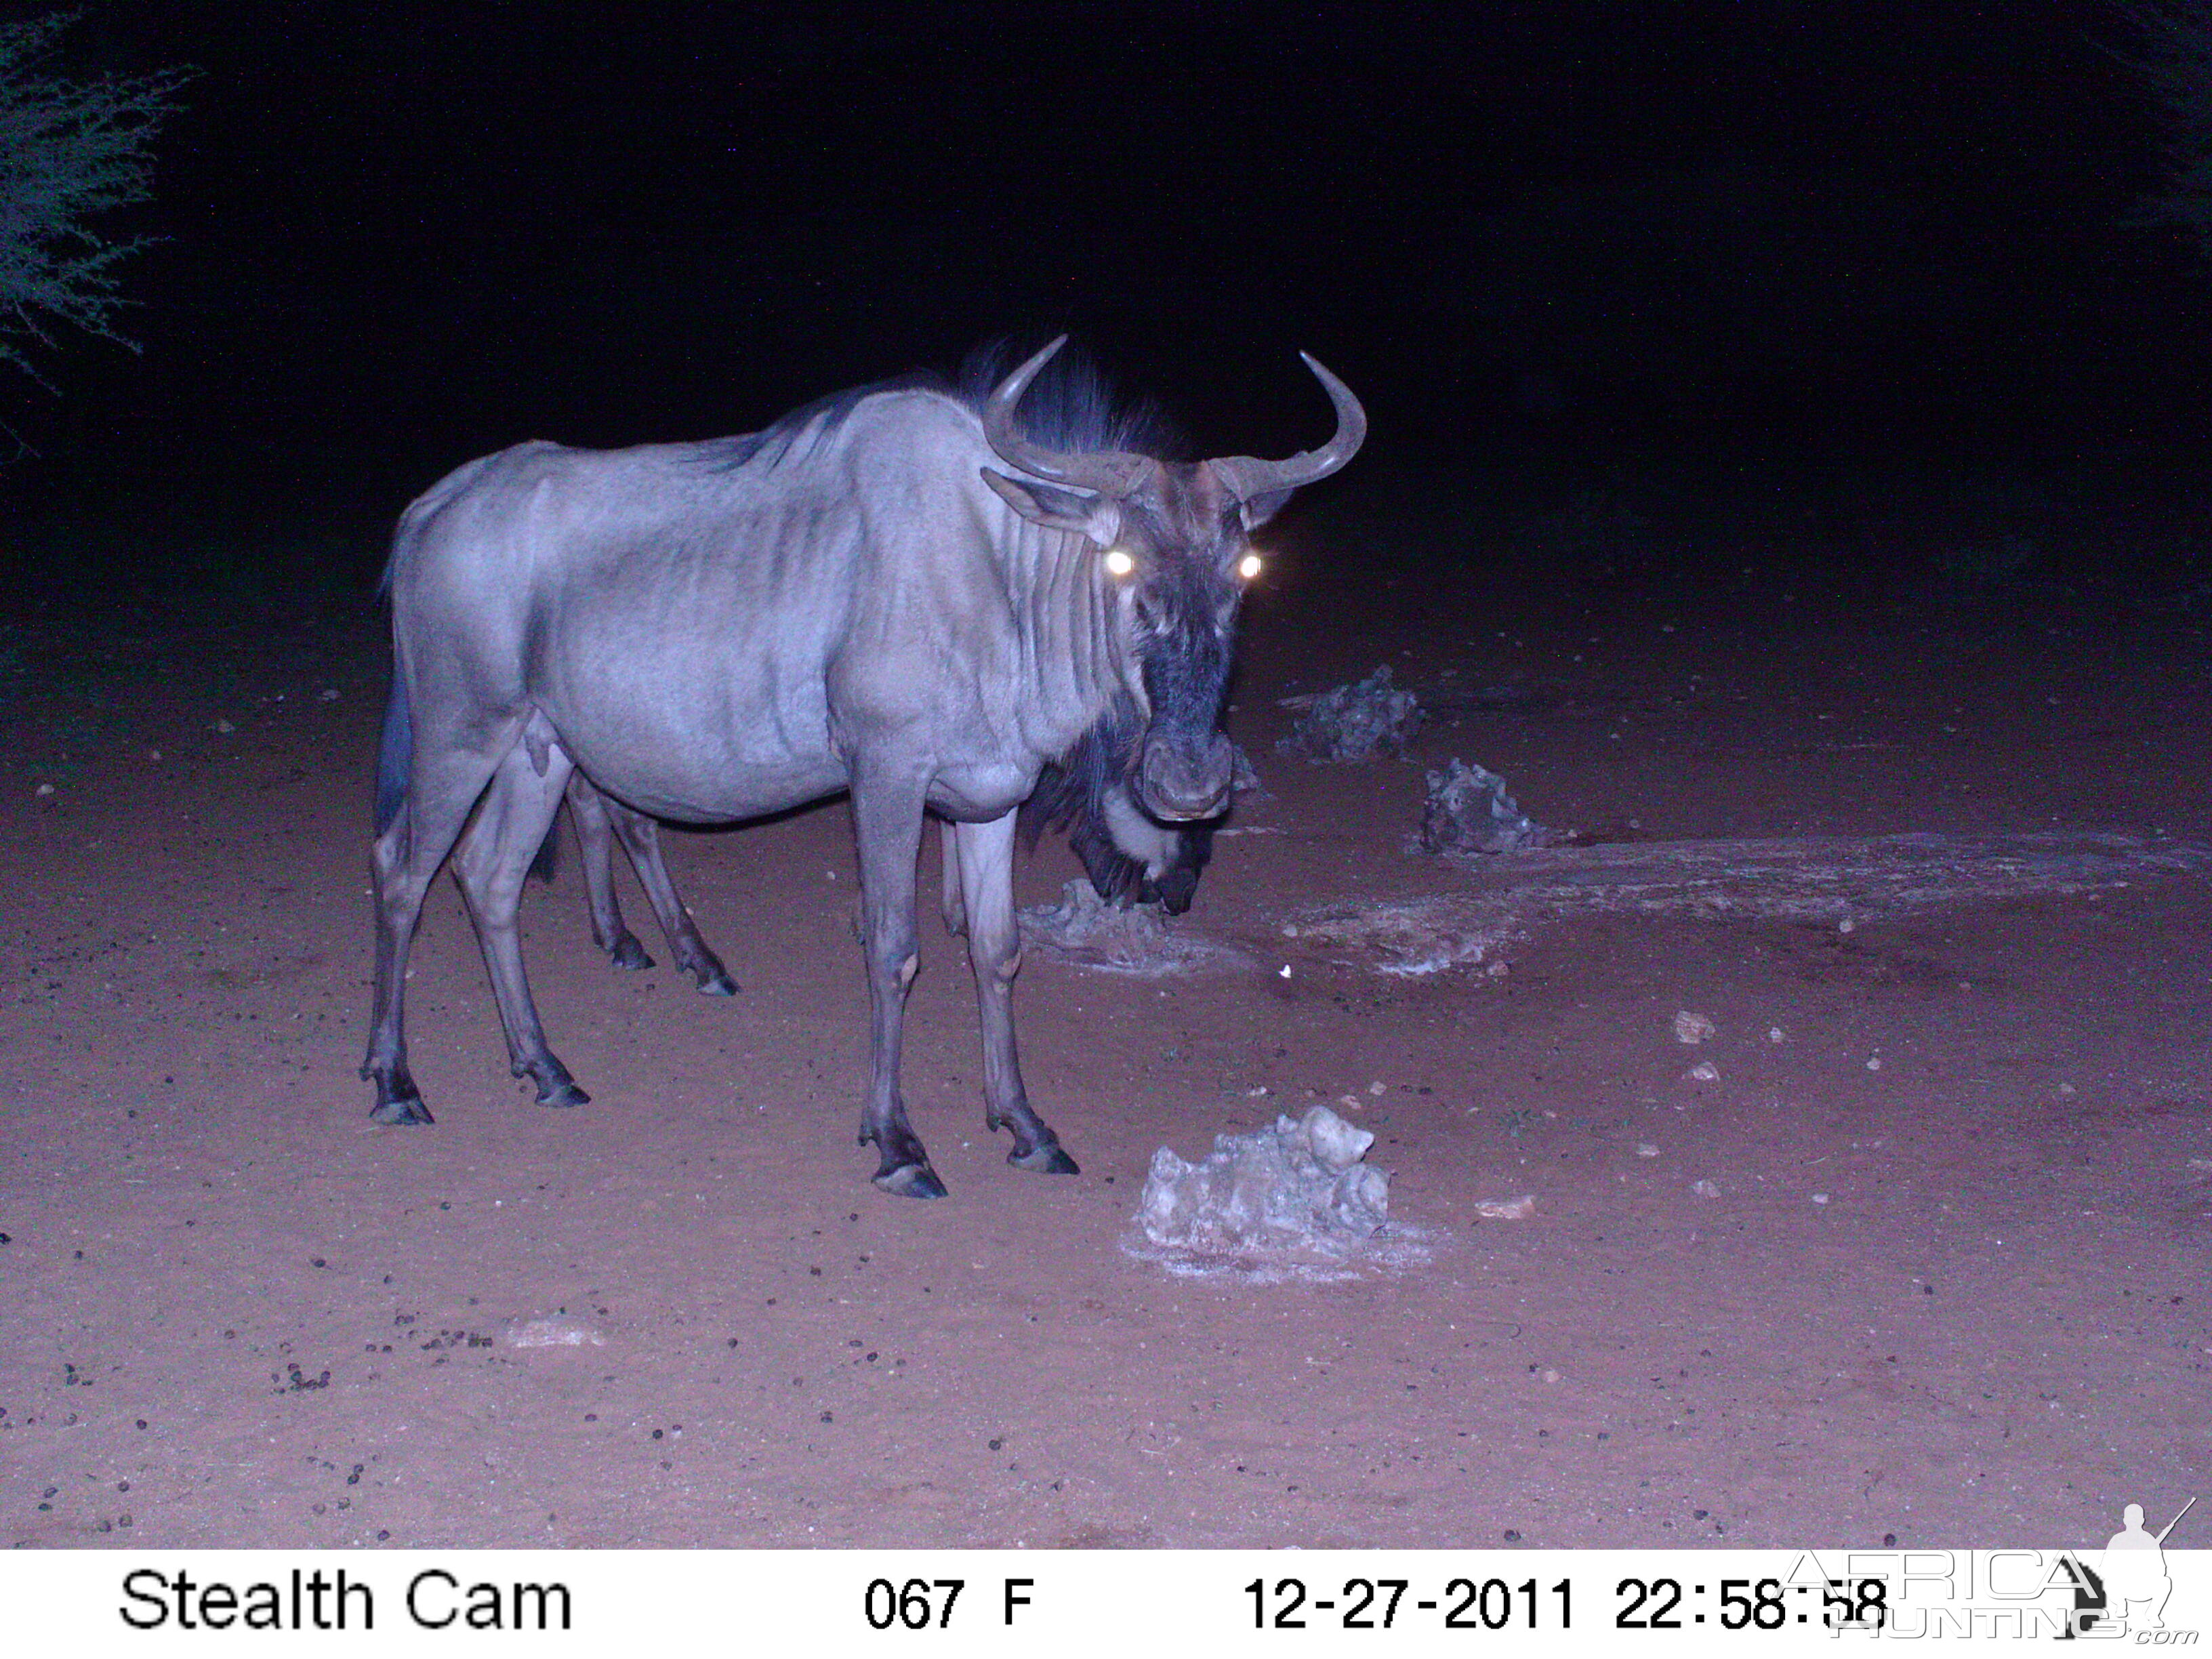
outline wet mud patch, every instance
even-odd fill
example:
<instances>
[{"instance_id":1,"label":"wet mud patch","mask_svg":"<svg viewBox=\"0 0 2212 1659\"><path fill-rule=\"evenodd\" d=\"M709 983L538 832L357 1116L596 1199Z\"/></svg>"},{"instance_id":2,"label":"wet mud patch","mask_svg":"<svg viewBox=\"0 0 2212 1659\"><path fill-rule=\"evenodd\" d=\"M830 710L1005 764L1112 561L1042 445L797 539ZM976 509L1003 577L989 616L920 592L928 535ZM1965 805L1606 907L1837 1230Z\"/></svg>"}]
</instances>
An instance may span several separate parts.
<instances>
[{"instance_id":1,"label":"wet mud patch","mask_svg":"<svg viewBox=\"0 0 2212 1659\"><path fill-rule=\"evenodd\" d=\"M1413 977L1469 966L1502 972L1504 947L1534 927L1589 914L1631 914L1828 924L1842 929L1931 909L2040 896L2088 894L2172 875L2201 875L2212 868L2212 846L2171 839L2077 833L1966 837L1930 834L1619 844L1543 848L1493 858L1447 854L1444 860L1472 878L1464 890L1395 902L1340 903L1298 910L1281 925L1281 934L1316 956L1389 975Z\"/></svg>"},{"instance_id":2,"label":"wet mud patch","mask_svg":"<svg viewBox=\"0 0 2212 1659\"><path fill-rule=\"evenodd\" d=\"M1157 904L1120 908L1102 900L1086 881L1066 882L1059 904L1024 907L1018 916L1024 953L1078 968L1139 978L1156 978L1237 968L1249 961L1238 950L1168 924Z\"/></svg>"}]
</instances>

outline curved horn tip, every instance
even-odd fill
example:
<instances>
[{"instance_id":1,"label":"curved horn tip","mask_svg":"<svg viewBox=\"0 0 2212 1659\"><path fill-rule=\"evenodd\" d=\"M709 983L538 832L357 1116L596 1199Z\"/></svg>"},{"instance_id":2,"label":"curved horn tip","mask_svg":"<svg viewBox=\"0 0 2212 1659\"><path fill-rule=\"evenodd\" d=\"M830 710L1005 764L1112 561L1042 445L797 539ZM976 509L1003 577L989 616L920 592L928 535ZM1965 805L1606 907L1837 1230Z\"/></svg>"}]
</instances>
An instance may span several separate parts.
<instances>
[{"instance_id":1,"label":"curved horn tip","mask_svg":"<svg viewBox=\"0 0 2212 1659\"><path fill-rule=\"evenodd\" d=\"M1309 352L1300 350L1298 355L1309 369L1327 386L1340 386L1343 384L1338 377Z\"/></svg>"},{"instance_id":2,"label":"curved horn tip","mask_svg":"<svg viewBox=\"0 0 2212 1659\"><path fill-rule=\"evenodd\" d=\"M1024 389L1030 380L1067 342L1069 335L1063 333L1052 340L1018 367L1002 384L1000 392Z\"/></svg>"}]
</instances>

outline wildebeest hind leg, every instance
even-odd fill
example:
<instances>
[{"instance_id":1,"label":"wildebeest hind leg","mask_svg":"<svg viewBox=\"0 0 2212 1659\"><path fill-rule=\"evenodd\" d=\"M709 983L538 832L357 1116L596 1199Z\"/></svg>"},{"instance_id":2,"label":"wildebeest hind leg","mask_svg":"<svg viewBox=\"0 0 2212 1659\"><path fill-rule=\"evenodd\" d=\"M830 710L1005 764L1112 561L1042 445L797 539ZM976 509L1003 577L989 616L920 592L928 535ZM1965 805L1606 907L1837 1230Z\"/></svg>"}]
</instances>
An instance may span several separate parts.
<instances>
[{"instance_id":1,"label":"wildebeest hind leg","mask_svg":"<svg viewBox=\"0 0 2212 1659\"><path fill-rule=\"evenodd\" d=\"M610 802L580 772L573 772L565 793L579 842L593 940L619 969L639 970L652 968L653 962L623 921L614 886L612 860L612 830L609 820Z\"/></svg>"},{"instance_id":2,"label":"wildebeest hind leg","mask_svg":"<svg viewBox=\"0 0 2212 1659\"><path fill-rule=\"evenodd\" d=\"M441 733L418 736L404 801L374 843L372 861L376 915L374 999L370 1034L361 1075L376 1086L372 1118L388 1125L425 1125L434 1121L409 1071L404 1027L404 1004L408 956L427 890L456 841L493 768L487 753Z\"/></svg>"},{"instance_id":3,"label":"wildebeest hind leg","mask_svg":"<svg viewBox=\"0 0 2212 1659\"><path fill-rule=\"evenodd\" d=\"M657 825L651 817L601 796L604 807L616 835L621 839L663 930L678 965L692 978L700 992L715 995L735 996L738 988L714 952L706 944L674 887L658 845Z\"/></svg>"},{"instance_id":4,"label":"wildebeest hind leg","mask_svg":"<svg viewBox=\"0 0 2212 1659\"><path fill-rule=\"evenodd\" d=\"M863 939L872 1005L871 1078L859 1139L878 1147L880 1165L872 1181L887 1192L914 1197L943 1197L946 1192L908 1120L898 1083L904 1001L918 967L915 917L916 868L926 793L921 779L896 769L863 763L855 768L852 797L863 893Z\"/></svg>"},{"instance_id":5,"label":"wildebeest hind leg","mask_svg":"<svg viewBox=\"0 0 2212 1659\"><path fill-rule=\"evenodd\" d=\"M474 922L501 1014L514 1076L528 1076L537 1084L538 1103L559 1107L575 1106L589 1100L548 1046L528 988L521 956L517 917L525 878L561 800L571 763L559 748L548 745L546 768L541 776L520 743L501 763L482 802L454 850L454 872Z\"/></svg>"},{"instance_id":6,"label":"wildebeest hind leg","mask_svg":"<svg viewBox=\"0 0 2212 1659\"><path fill-rule=\"evenodd\" d=\"M990 823L955 825L961 884L964 897L970 958L976 984L984 1065L987 1129L1010 1128L1015 1142L1008 1161L1019 1168L1050 1173L1078 1173L1078 1165L1060 1146L1054 1133L1029 1106L1019 1070L1011 1005L1012 985L1021 964L1020 940L1012 896L1012 868L1017 818L1011 813Z\"/></svg>"}]
</instances>

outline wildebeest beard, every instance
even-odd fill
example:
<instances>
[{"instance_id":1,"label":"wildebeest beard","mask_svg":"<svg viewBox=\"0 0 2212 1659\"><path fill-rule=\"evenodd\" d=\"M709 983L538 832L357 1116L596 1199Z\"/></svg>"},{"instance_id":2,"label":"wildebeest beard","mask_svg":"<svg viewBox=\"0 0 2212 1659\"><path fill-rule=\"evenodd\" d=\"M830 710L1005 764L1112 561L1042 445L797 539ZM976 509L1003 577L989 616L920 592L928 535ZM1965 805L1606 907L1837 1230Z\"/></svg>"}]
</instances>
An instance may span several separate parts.
<instances>
[{"instance_id":1,"label":"wildebeest beard","mask_svg":"<svg viewBox=\"0 0 2212 1659\"><path fill-rule=\"evenodd\" d=\"M1064 756L1042 770L1036 788L1020 808L1018 825L1022 842L1031 852L1046 830L1065 830L1095 890L1103 900L1119 908L1158 902L1171 915L1188 909L1200 877L1210 858L1216 824L1206 821L1166 826L1150 819L1137 805L1133 784L1146 726L1133 699L1124 693ZM1114 833L1115 818L1123 818L1125 836L1132 821L1139 821L1157 840L1155 849L1126 849Z\"/></svg>"}]
</instances>

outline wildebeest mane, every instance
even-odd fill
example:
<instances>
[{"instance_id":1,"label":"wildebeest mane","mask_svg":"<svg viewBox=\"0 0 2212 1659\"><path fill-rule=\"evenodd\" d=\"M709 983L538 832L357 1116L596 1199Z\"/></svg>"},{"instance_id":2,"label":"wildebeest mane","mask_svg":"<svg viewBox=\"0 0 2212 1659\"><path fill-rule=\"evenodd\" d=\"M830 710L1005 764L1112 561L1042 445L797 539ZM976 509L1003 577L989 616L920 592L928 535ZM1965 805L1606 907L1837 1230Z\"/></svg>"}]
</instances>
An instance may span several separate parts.
<instances>
[{"instance_id":1,"label":"wildebeest mane","mask_svg":"<svg viewBox=\"0 0 2212 1659\"><path fill-rule=\"evenodd\" d=\"M913 389L946 391L943 379L926 372L915 372L841 390L795 408L757 432L708 441L698 446L697 460L713 471L738 470L765 455L765 465L772 468L788 458L799 438L812 429L809 452L843 423L862 400L879 393Z\"/></svg>"},{"instance_id":2,"label":"wildebeest mane","mask_svg":"<svg viewBox=\"0 0 2212 1659\"><path fill-rule=\"evenodd\" d=\"M1070 344L1047 363L1024 394L1015 419L1018 430L1034 444L1070 453L1117 450L1165 459L1179 459L1183 445L1182 435L1152 400L1118 398L1109 378L1079 347ZM957 384L957 396L978 410L1014 365L1027 358L1035 347L1018 347L1008 338L977 347L964 361Z\"/></svg>"},{"instance_id":3,"label":"wildebeest mane","mask_svg":"<svg viewBox=\"0 0 2212 1659\"><path fill-rule=\"evenodd\" d=\"M1024 393L1018 418L1020 429L1033 443L1067 452L1119 450L1172 459L1182 447L1182 436L1152 401L1117 399L1109 380L1087 356L1073 347L1058 353ZM977 411L1015 363L1029 355L1001 339L972 350L953 381L927 371L917 371L848 388L800 405L756 433L709 441L698 447L697 460L713 471L734 471L762 459L770 468L789 458L801 438L811 433L808 451L836 431L863 400L880 393L906 390L933 390L955 398Z\"/></svg>"}]
</instances>

